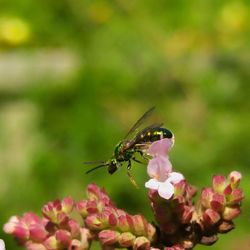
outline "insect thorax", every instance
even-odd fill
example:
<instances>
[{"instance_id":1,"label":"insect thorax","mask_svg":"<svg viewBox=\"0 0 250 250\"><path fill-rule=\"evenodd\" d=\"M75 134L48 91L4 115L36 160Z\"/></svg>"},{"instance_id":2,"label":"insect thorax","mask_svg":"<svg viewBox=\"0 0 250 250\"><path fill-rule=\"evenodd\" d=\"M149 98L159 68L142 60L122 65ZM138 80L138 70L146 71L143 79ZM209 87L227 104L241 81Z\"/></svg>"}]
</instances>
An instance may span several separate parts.
<instances>
[{"instance_id":1,"label":"insect thorax","mask_svg":"<svg viewBox=\"0 0 250 250\"><path fill-rule=\"evenodd\" d=\"M133 154L133 150L129 149L128 148L126 142L122 142L124 141L120 142L115 148L114 153L115 158L119 161L125 161L129 160L132 156Z\"/></svg>"}]
</instances>

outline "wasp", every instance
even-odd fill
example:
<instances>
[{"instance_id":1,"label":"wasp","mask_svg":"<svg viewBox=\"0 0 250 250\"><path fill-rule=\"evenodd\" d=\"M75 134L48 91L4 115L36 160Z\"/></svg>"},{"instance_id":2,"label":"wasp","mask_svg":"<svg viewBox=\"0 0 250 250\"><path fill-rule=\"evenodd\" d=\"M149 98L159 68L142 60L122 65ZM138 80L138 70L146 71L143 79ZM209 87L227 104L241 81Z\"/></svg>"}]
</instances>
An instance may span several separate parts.
<instances>
[{"instance_id":1,"label":"wasp","mask_svg":"<svg viewBox=\"0 0 250 250\"><path fill-rule=\"evenodd\" d=\"M161 139L166 138L173 138L173 135L171 131L163 127L162 128L163 123L155 123L142 129L133 136L132 139L128 139L130 135L134 133L154 111L155 107L152 107L143 114L131 128L123 140L120 141L116 146L114 150L113 155L110 159L106 161L90 162L84 162L88 164L91 163L99 163L101 164L87 171L86 174L87 174L95 170L103 167L107 167L108 173L111 174L115 173L122 165L125 162L127 162L127 172L129 177L131 181L135 184L135 182L132 177L129 171L131 169L132 161L138 162L139 163L143 163L135 158L136 153L138 153L144 157L147 148L154 142Z\"/></svg>"}]
</instances>

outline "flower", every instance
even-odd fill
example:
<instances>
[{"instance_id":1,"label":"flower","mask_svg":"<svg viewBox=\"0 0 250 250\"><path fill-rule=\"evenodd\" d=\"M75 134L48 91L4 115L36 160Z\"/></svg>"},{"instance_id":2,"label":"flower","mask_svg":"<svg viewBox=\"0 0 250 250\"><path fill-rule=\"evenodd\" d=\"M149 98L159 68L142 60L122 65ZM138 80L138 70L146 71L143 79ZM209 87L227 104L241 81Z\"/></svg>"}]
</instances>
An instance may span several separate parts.
<instances>
[{"instance_id":1,"label":"flower","mask_svg":"<svg viewBox=\"0 0 250 250\"><path fill-rule=\"evenodd\" d=\"M181 174L176 172L172 172L171 174L170 172L166 180L162 182L163 181L159 181L156 179L151 179L147 182L145 183L145 187L155 190L158 190L159 195L163 198L166 199L170 199L174 193L174 184L176 184L182 180L184 180L184 176Z\"/></svg>"},{"instance_id":2,"label":"flower","mask_svg":"<svg viewBox=\"0 0 250 250\"><path fill-rule=\"evenodd\" d=\"M3 240L1 238L0 240L0 250L5 250L5 244Z\"/></svg>"},{"instance_id":3,"label":"flower","mask_svg":"<svg viewBox=\"0 0 250 250\"><path fill-rule=\"evenodd\" d=\"M170 199L174 193L174 184L178 183L182 180L184 180L184 176L181 174L176 172L172 172L172 166L167 154L171 148L173 144L173 139L164 138L164 139L154 142L149 148L147 153L154 157L149 161L147 169L148 175L152 178L145 183L145 187L150 189L157 190L160 196L165 199Z\"/></svg>"}]
</instances>

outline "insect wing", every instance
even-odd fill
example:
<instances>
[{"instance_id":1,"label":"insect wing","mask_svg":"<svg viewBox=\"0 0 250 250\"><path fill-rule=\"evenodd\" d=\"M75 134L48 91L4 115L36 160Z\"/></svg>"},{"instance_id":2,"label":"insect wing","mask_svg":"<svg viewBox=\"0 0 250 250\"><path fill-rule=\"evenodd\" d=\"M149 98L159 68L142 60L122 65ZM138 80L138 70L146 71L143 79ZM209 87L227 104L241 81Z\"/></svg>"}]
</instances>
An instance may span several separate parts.
<instances>
[{"instance_id":1,"label":"insect wing","mask_svg":"<svg viewBox=\"0 0 250 250\"><path fill-rule=\"evenodd\" d=\"M147 143L140 143L141 135L145 134L148 131L152 130L152 129L161 127L164 124L162 123L154 123L138 132L132 140L128 142L127 147L128 148L136 147L140 145L146 145L151 144L151 142Z\"/></svg>"},{"instance_id":2,"label":"insect wing","mask_svg":"<svg viewBox=\"0 0 250 250\"><path fill-rule=\"evenodd\" d=\"M124 139L125 139L136 130L139 126L143 124L143 123L153 112L155 108L156 107L153 107L151 108L145 112L142 116L132 127L127 134Z\"/></svg>"}]
</instances>

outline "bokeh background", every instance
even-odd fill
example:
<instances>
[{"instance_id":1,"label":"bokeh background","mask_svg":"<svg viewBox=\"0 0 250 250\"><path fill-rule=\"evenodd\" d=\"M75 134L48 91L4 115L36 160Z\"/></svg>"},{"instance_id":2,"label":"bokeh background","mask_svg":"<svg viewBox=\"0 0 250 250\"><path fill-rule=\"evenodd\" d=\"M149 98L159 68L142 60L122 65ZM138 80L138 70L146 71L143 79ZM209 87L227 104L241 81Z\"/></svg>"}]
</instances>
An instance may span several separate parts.
<instances>
[{"instance_id":1,"label":"bokeh background","mask_svg":"<svg viewBox=\"0 0 250 250\"><path fill-rule=\"evenodd\" d=\"M115 144L124 136L135 121L151 106L158 107L150 122L161 121L175 133L176 143L171 153L171 160L176 170L182 172L190 182L199 187L210 185L212 174L227 174L232 170L240 170L244 177L242 185L246 196L241 217L236 220L236 229L229 234L223 235L211 249L250 249L250 188L250 124L249 120L250 100L250 50L249 46L250 28L250 5L247 0L223 1L141 1L115 0L111 1L91 0L36 1L28 0L1 0L0 19L0 221L1 228L11 215L33 210L40 213L41 205L50 200L70 195L77 200L85 196L85 187L92 181L104 187L119 206L133 213L143 212L148 219L152 218L143 183L147 180L145 166L133 164L133 175L142 188L138 191L130 184L124 168L111 176L103 169L88 175L83 174L90 166L82 165L83 161L109 159ZM4 239L8 249L18 249L12 238L7 236L0 229L0 238ZM195 249L206 249L200 245Z\"/></svg>"}]
</instances>

